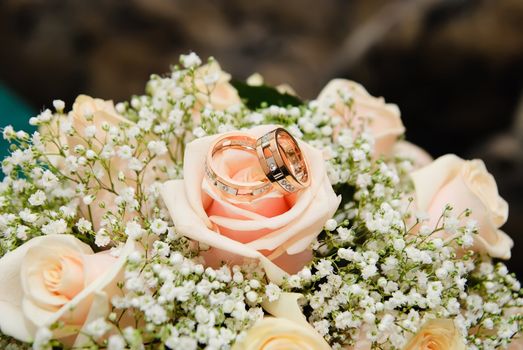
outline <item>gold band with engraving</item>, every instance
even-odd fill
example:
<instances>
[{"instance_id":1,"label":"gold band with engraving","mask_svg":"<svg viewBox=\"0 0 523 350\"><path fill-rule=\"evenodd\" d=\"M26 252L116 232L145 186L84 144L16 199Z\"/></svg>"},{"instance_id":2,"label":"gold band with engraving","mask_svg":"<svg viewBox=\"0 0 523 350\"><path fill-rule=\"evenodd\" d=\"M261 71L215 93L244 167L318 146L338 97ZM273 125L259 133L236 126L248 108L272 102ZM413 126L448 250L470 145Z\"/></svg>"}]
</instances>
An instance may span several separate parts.
<instances>
[{"instance_id":1,"label":"gold band with engraving","mask_svg":"<svg viewBox=\"0 0 523 350\"><path fill-rule=\"evenodd\" d=\"M282 193L287 194L296 192L310 185L310 177L307 162L297 142L288 131L282 128L277 128L267 133L257 140L256 145L256 151L262 168L266 176L272 183L277 184L276 188Z\"/></svg>"},{"instance_id":2,"label":"gold band with engraving","mask_svg":"<svg viewBox=\"0 0 523 350\"><path fill-rule=\"evenodd\" d=\"M214 165L213 159L216 154L227 149L239 149L256 154L256 139L249 134L239 133L230 133L218 138L211 146L208 152L205 170L207 177L213 186L215 186L225 197L234 199L240 201L249 202L263 195L272 189L272 185L268 178L264 178L256 181L248 182L241 182L220 176Z\"/></svg>"}]
</instances>

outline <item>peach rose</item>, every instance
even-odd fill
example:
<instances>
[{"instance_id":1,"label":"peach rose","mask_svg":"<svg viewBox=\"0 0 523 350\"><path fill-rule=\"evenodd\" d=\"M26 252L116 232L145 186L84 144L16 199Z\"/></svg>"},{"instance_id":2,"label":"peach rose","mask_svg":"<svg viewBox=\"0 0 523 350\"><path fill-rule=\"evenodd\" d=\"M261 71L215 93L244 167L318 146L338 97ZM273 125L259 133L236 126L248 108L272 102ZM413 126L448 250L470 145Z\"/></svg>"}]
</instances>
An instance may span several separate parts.
<instances>
[{"instance_id":1,"label":"peach rose","mask_svg":"<svg viewBox=\"0 0 523 350\"><path fill-rule=\"evenodd\" d=\"M111 125L117 125L121 122L125 122L130 124L134 124L118 114L115 109L112 101L108 101L91 97L86 95L79 95L75 100L72 109L68 115L62 115L58 118L54 119L49 126L41 126L40 130L42 134L52 133L53 137L58 139L62 145L67 145L71 151L75 146L80 144L85 146L86 144L82 138L75 136L71 136L63 130L66 124L75 128L83 137L84 128L93 123L97 128L95 137L102 141L105 140L106 133L101 127L103 122L107 122ZM63 168L64 163L62 158L52 155L50 158L54 165ZM59 148L53 143L47 143L46 148L47 153L57 153ZM100 144L95 142L94 146L99 152L100 148ZM94 118L91 124L87 121L86 116Z\"/></svg>"},{"instance_id":2,"label":"peach rose","mask_svg":"<svg viewBox=\"0 0 523 350\"><path fill-rule=\"evenodd\" d=\"M471 218L477 221L479 228L478 234L474 236L475 243L473 247L476 251L488 253L491 257L509 259L513 242L511 238L499 229L506 221L508 216L508 204L499 196L496 183L492 175L487 170L484 164L481 160L466 161L454 155L444 155L427 166L412 173L411 176L414 183L417 209L428 213L430 217L429 225L434 226L448 203L452 206L456 215L467 209L472 211Z\"/></svg>"},{"instance_id":3,"label":"peach rose","mask_svg":"<svg viewBox=\"0 0 523 350\"><path fill-rule=\"evenodd\" d=\"M377 157L390 154L397 139L404 133L405 129L401 121L399 108L395 104L385 103L384 98L377 98L369 94L363 86L353 81L341 79L334 79L327 84L320 93L317 99L319 112L327 114L339 120L339 128L333 132L335 138L340 128L349 127L353 129L359 129L365 125L374 138L375 144L374 155ZM339 94L351 96L352 102L350 107L345 104Z\"/></svg>"},{"instance_id":4,"label":"peach rose","mask_svg":"<svg viewBox=\"0 0 523 350\"><path fill-rule=\"evenodd\" d=\"M412 161L414 169L418 169L430 164L433 160L432 156L420 147L408 141L400 140L394 145L393 152L394 156L408 159Z\"/></svg>"},{"instance_id":5,"label":"peach rose","mask_svg":"<svg viewBox=\"0 0 523 350\"><path fill-rule=\"evenodd\" d=\"M33 341L38 327L49 327L58 321L62 322L65 326L54 330L54 337L61 340L66 344L78 346L86 340L79 332L84 325L98 318L107 316L110 310L110 298L118 292L117 282L123 279L123 270L128 254L134 249L134 245L130 240L121 251L118 259L106 252L94 254L90 247L71 235L48 235L34 238L0 258L0 275L4 277L0 289L0 329L2 333L25 342Z\"/></svg>"},{"instance_id":6,"label":"peach rose","mask_svg":"<svg viewBox=\"0 0 523 350\"><path fill-rule=\"evenodd\" d=\"M423 327L408 343L404 348L404 350L465 350L466 348L463 339L461 335L455 326L453 321L448 319L435 319L427 322Z\"/></svg>"},{"instance_id":7,"label":"peach rose","mask_svg":"<svg viewBox=\"0 0 523 350\"><path fill-rule=\"evenodd\" d=\"M104 126L111 128L126 125L134 127L135 123L118 114L112 102L83 95L79 95L76 99L71 110L68 115L58 119L51 127L53 133L60 136L62 143L68 146L71 154L73 154L75 147L81 145L86 149L90 149L99 154L102 150L102 142L109 145L113 144L110 134ZM98 190L94 199L90 204L89 218L92 219L95 231L99 229L101 220L105 212L117 212L118 208L115 202L118 193L122 193L123 189L129 186L136 187L136 173L128 168L128 161L114 154L107 159L110 164L110 179L107 171L103 169L102 176L97 179L109 189L112 185L112 190L102 189ZM160 161L165 160L168 156L158 156L149 163L142 179L143 188L155 182L159 174L153 169ZM95 126L96 130L94 136L99 141L93 141L90 147L84 137L85 129L90 126ZM65 171L64 157L52 157L51 160L55 166ZM78 133L70 134L65 134L58 127L66 122ZM91 178L87 188L95 188L99 185L95 178ZM80 208L84 216L87 216L88 210L87 206L81 201ZM119 181L117 177L120 170L125 176L125 182ZM47 151L51 153L56 152L56 147L51 143ZM131 147L138 147L135 140L128 143ZM100 207L100 203L104 203L104 208ZM79 171L80 176L87 176Z\"/></svg>"},{"instance_id":8,"label":"peach rose","mask_svg":"<svg viewBox=\"0 0 523 350\"><path fill-rule=\"evenodd\" d=\"M96 128L95 138L103 142L107 139L107 132L101 128L103 124L107 123L111 126L117 126L120 124L134 125L134 123L119 115L116 111L112 101L108 101L97 99L84 95L79 95L74 102L73 107L68 117L73 128L82 136L86 127L94 125ZM104 190L100 190L96 193L96 197L90 205L93 225L95 230L98 230L103 214L106 210L116 213L117 207L114 201L117 196L110 191ZM132 178L132 174L127 168L123 160L116 156L110 158L112 173L112 181L117 176L119 170L122 170L128 179ZM75 146L81 145L89 149L87 144L80 136L75 135L65 137L70 150L74 150ZM116 192L117 192L127 185L119 181L113 181ZM104 176L99 180L108 186L111 182L107 172L104 172ZM101 144L95 141L91 148L98 153L101 151ZM84 214L88 212L86 205L82 203L80 207ZM89 187L94 187L96 184L96 180L92 179ZM105 203L105 209L99 208L101 202ZM87 121L86 116L92 117L91 121Z\"/></svg>"},{"instance_id":9,"label":"peach rose","mask_svg":"<svg viewBox=\"0 0 523 350\"><path fill-rule=\"evenodd\" d=\"M222 262L238 263L245 258L259 259L271 280L280 282L286 272L296 272L310 260L311 253L308 247L321 231L326 221L332 217L340 202L329 182L321 152L299 140L299 144L310 165L311 185L298 194L284 196L275 190L251 203L239 203L223 198L204 178L204 170L206 157L212 142L221 135L215 135L195 140L187 145L184 161L184 179L169 181L163 184L162 197L171 215L177 231L189 238L202 243L213 248L203 254L208 264L215 266ZM223 175L239 181L249 181L259 175L261 171L257 155L244 151L231 149L223 151L219 157L215 157L216 165ZM274 129L276 126L260 126L247 131L257 138Z\"/></svg>"},{"instance_id":10,"label":"peach rose","mask_svg":"<svg viewBox=\"0 0 523 350\"><path fill-rule=\"evenodd\" d=\"M86 95L79 95L76 99L71 110L68 115L64 115L54 120L51 125L45 127L41 127L41 132L45 134L50 132L59 139L62 145L68 147L70 154L74 154L74 150L76 146L81 145L86 149L91 149L98 153L101 151L101 142L94 141L90 148L84 138L84 133L87 126L93 125L97 128L94 137L104 143L107 139L107 132L101 127L105 122L110 126L117 126L122 123L133 125L135 124L119 115L116 111L112 101L108 101L91 97ZM114 201L116 195L110 191L104 190L98 190L96 197L90 205L92 221L94 225L94 229L97 230L103 215L106 210L117 212L117 207ZM119 170L123 170L126 175L133 176L129 171L125 171L126 166L120 158L114 156L110 158L112 171L112 176L116 177ZM48 157L52 164L62 171L66 172L65 158L61 156L51 155ZM46 153L51 154L56 154L58 150L57 146L53 143L46 143ZM80 135L74 134L72 135L62 129L67 125L76 130ZM125 184L112 178L113 182L117 191L123 188ZM104 176L100 179L102 183L109 185L110 181L106 172L104 172ZM80 209L86 217L88 210L84 203L80 203ZM89 183L89 188L96 186L98 184L94 178ZM99 205L105 203L105 210L101 209ZM80 176L86 176L82 172L78 172ZM87 117L92 119L88 122Z\"/></svg>"},{"instance_id":11,"label":"peach rose","mask_svg":"<svg viewBox=\"0 0 523 350\"><path fill-rule=\"evenodd\" d=\"M242 103L236 89L229 83L231 76L227 73L221 70L221 68L217 61L214 60L198 68L195 73L195 80L194 82L197 90L196 97L199 108L209 104L216 110L225 110L231 106Z\"/></svg>"}]
</instances>

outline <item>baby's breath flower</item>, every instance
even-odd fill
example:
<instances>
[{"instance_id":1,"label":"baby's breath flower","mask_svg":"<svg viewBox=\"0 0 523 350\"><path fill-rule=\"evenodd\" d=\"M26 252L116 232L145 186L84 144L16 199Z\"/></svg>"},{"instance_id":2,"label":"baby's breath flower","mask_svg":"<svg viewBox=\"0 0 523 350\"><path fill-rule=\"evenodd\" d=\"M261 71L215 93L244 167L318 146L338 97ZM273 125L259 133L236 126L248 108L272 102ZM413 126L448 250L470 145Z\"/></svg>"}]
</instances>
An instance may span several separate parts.
<instances>
[{"instance_id":1,"label":"baby's breath flower","mask_svg":"<svg viewBox=\"0 0 523 350\"><path fill-rule=\"evenodd\" d=\"M110 330L111 328L110 324L103 318L99 318L92 321L85 326L85 332L89 335L96 339L100 338Z\"/></svg>"},{"instance_id":2,"label":"baby's breath flower","mask_svg":"<svg viewBox=\"0 0 523 350\"><path fill-rule=\"evenodd\" d=\"M252 111L242 102L223 108L215 108L211 94L223 80L221 74L207 69L195 52L183 56L169 75L153 75L147 85L145 94L117 104L110 112L120 114L120 122L99 121L93 106L67 114L63 100L53 100L53 111L47 108L29 122L41 129L32 135L7 125L2 132L4 139L12 143L12 153L1 163L5 177L0 184L0 256L37 235L72 234L116 257L120 255L127 240L135 240L138 247L127 258L117 296L111 297L111 312L82 326L91 349L104 348L109 350L146 349L162 344L173 349L228 349L264 316L261 302L277 302L285 292L301 293L300 306L308 322L335 350L353 346L356 340L365 338L381 349L399 349L430 318L451 318L471 349L490 349L506 347L512 338L521 331L523 319L516 311L523 306L520 283L503 264L490 261L469 251L479 230L478 222L470 219L470 211L456 213L449 202L435 228L427 213L416 213L409 173L415 164L409 159L386 154L375 157L377 142L358 108L358 89L342 89L329 98L288 107L267 103ZM183 178L183 150L195 138L267 124L280 125L322 153L329 181L343 200L334 217L323 223L324 231L311 243L312 261L298 272L286 277L282 285L271 284L258 264L213 268L205 265L199 250L212 254L203 244L196 246L178 233L160 196L163 181ZM49 350L60 345L49 328L41 328L36 333L32 348ZM121 329L120 318L126 323L140 326ZM328 108L340 109L333 116ZM79 125L74 118L84 120Z\"/></svg>"},{"instance_id":3,"label":"baby's breath flower","mask_svg":"<svg viewBox=\"0 0 523 350\"><path fill-rule=\"evenodd\" d=\"M329 219L325 224L325 229L329 231L333 231L336 230L337 224L336 220L334 219Z\"/></svg>"},{"instance_id":4,"label":"baby's breath flower","mask_svg":"<svg viewBox=\"0 0 523 350\"><path fill-rule=\"evenodd\" d=\"M66 232L67 230L67 223L62 219L58 219L60 220L56 220L49 222L49 223L42 226L42 233L47 235L54 234L62 234Z\"/></svg>"},{"instance_id":5,"label":"baby's breath flower","mask_svg":"<svg viewBox=\"0 0 523 350\"><path fill-rule=\"evenodd\" d=\"M131 221L126 224L125 230L125 234L130 238L135 240L140 239L144 232L144 231L140 224L134 221Z\"/></svg>"},{"instance_id":6,"label":"baby's breath flower","mask_svg":"<svg viewBox=\"0 0 523 350\"><path fill-rule=\"evenodd\" d=\"M166 222L163 220L159 219L155 219L151 224L151 229L153 232L154 233L158 235L163 234L166 232L168 227Z\"/></svg>"},{"instance_id":7,"label":"baby's breath flower","mask_svg":"<svg viewBox=\"0 0 523 350\"><path fill-rule=\"evenodd\" d=\"M197 54L193 52L189 53L190 54L180 56L180 61L186 69L187 68L193 68L198 66L201 65L202 61L201 60Z\"/></svg>"},{"instance_id":8,"label":"baby's breath flower","mask_svg":"<svg viewBox=\"0 0 523 350\"><path fill-rule=\"evenodd\" d=\"M39 190L38 191L31 195L28 200L31 205L36 207L41 205L44 204L47 198L45 193L43 191Z\"/></svg>"},{"instance_id":9,"label":"baby's breath flower","mask_svg":"<svg viewBox=\"0 0 523 350\"><path fill-rule=\"evenodd\" d=\"M124 350L126 346L125 339L124 341L123 337L117 334L114 334L109 337L107 346L107 350Z\"/></svg>"}]
</instances>

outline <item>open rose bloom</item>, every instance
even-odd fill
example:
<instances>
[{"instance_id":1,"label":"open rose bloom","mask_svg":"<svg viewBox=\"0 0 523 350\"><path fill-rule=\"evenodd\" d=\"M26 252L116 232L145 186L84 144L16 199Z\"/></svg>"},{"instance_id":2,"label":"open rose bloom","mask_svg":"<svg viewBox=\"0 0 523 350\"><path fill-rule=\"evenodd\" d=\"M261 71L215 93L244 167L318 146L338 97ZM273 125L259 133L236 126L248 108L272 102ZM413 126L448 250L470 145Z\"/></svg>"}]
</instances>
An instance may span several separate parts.
<instances>
[{"instance_id":1,"label":"open rose bloom","mask_svg":"<svg viewBox=\"0 0 523 350\"><path fill-rule=\"evenodd\" d=\"M211 145L219 135L215 135L193 141L186 147L184 169L184 179L166 182L163 186L162 196L170 212L177 231L185 236L210 247L208 251L203 253L207 263L213 266L218 266L223 262L234 264L241 264L244 258L258 259L271 280L280 282L287 273L295 273L311 260L310 244L322 230L325 223L336 211L340 200L334 192L327 176L321 152L302 142L298 143L309 165L311 185L298 193L285 196L273 189L269 194L248 203L243 203L224 198L208 181L204 175L205 161ZM234 180L247 182L259 178L262 171L256 154L233 149L223 151L214 159L219 173ZM268 125L254 128L246 131L257 139L277 127Z\"/></svg>"},{"instance_id":2,"label":"open rose bloom","mask_svg":"<svg viewBox=\"0 0 523 350\"><path fill-rule=\"evenodd\" d=\"M17 249L5 255L0 261L0 272L4 281L0 286L0 315L0 328L3 333L24 341L32 342L39 327L49 327L60 321L64 326L55 330L55 337L70 345L82 346L86 339L79 333L84 325L100 317L107 317L110 309L110 300L113 296L121 294L117 284L122 280L123 270L128 254L133 251L134 243L130 242L119 253L119 257L112 256L109 251L95 254L90 247L70 235L53 235L34 238Z\"/></svg>"},{"instance_id":3,"label":"open rose bloom","mask_svg":"<svg viewBox=\"0 0 523 350\"><path fill-rule=\"evenodd\" d=\"M473 248L478 251L486 253L493 257L505 259L510 259L513 240L499 228L508 220L508 203L499 196L497 186L493 176L489 173L481 160L466 161L454 155L447 155L439 158L435 161L411 174L415 187L417 205L419 209L428 213L430 217L429 225L435 225L447 205L452 205L455 213L459 214L466 210L471 210L471 219L475 220L479 227L475 240ZM448 233L444 235L445 237L449 237Z\"/></svg>"},{"instance_id":4,"label":"open rose bloom","mask_svg":"<svg viewBox=\"0 0 523 350\"><path fill-rule=\"evenodd\" d=\"M466 348L462 338L452 320L444 319L429 320L418 333L409 341L404 350L465 350Z\"/></svg>"},{"instance_id":5,"label":"open rose bloom","mask_svg":"<svg viewBox=\"0 0 523 350\"><path fill-rule=\"evenodd\" d=\"M335 79L327 84L313 101L303 101L290 86L268 87L258 75L243 83L234 79L212 58L205 63L194 53L183 55L169 74L152 75L143 94L118 103L81 94L68 109L60 99L29 121L39 129L33 136L8 126L2 130L2 137L11 143L11 154L1 162L3 177L0 188L0 349L179 350L407 350L522 349L523 301L520 282L499 259L510 259L513 240L502 230L508 218L508 203L500 196L496 182L483 162L446 155L434 160L424 149L407 141L399 107L351 80ZM305 182L296 192L285 192L269 181L286 174L286 169ZM269 153L279 151L286 168L276 175ZM270 132L282 128L293 138L279 138ZM307 165L307 180L303 175L303 164ZM254 150L258 139L263 149ZM277 155L271 158L282 168Z\"/></svg>"},{"instance_id":6,"label":"open rose bloom","mask_svg":"<svg viewBox=\"0 0 523 350\"><path fill-rule=\"evenodd\" d=\"M374 154L377 156L390 154L397 140L405 131L403 124L400 117L400 111L397 105L389 103L385 103L385 99L371 96L363 86L353 81L341 79L334 79L327 84L320 93L317 99L320 113L325 113L337 120L338 125L335 130L335 137L343 128L347 128L357 131L361 131L365 129L372 134L375 141Z\"/></svg>"}]
</instances>

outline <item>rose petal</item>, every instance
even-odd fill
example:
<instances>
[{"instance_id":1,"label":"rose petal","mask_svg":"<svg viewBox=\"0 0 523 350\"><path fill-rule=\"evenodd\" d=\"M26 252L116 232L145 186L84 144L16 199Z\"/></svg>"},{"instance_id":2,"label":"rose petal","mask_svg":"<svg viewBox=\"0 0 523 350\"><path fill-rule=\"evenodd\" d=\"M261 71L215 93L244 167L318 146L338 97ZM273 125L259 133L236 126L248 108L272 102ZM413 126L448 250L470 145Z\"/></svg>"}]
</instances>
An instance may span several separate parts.
<instances>
[{"instance_id":1,"label":"rose petal","mask_svg":"<svg viewBox=\"0 0 523 350\"><path fill-rule=\"evenodd\" d=\"M88 286L100 276L110 269L114 263L116 263L118 259L112 256L109 251L105 251L96 254L82 255L83 262L84 268L83 274L84 278L84 285Z\"/></svg>"},{"instance_id":2,"label":"rose petal","mask_svg":"<svg viewBox=\"0 0 523 350\"><path fill-rule=\"evenodd\" d=\"M85 285L84 278L84 267L83 263L79 257L73 256L62 256L60 260L61 260L62 264L62 273L59 287L58 292L63 295L70 299L71 299L83 289Z\"/></svg>"},{"instance_id":3,"label":"rose petal","mask_svg":"<svg viewBox=\"0 0 523 350\"><path fill-rule=\"evenodd\" d=\"M296 293L283 292L277 300L271 302L267 300L262 301L262 305L263 309L273 316L290 320L297 323L309 328L313 329L309 322L307 320L299 306L298 300L304 298L302 294Z\"/></svg>"},{"instance_id":4,"label":"rose petal","mask_svg":"<svg viewBox=\"0 0 523 350\"><path fill-rule=\"evenodd\" d=\"M297 253L292 255L286 252L282 254L279 253L273 257L273 255L268 256L268 259L285 271L290 274L296 274L306 265L313 259L312 249L307 249L310 244L308 244L305 248L301 250Z\"/></svg>"},{"instance_id":5,"label":"rose petal","mask_svg":"<svg viewBox=\"0 0 523 350\"><path fill-rule=\"evenodd\" d=\"M263 310L280 319L286 319L309 330L310 334L317 335L317 339L320 339L321 337L307 320L299 306L298 300L304 297L303 295L298 293L281 293L280 297L276 301L270 302L266 299L262 304ZM330 347L324 339L321 339L319 345L323 349L330 349Z\"/></svg>"},{"instance_id":6,"label":"rose petal","mask_svg":"<svg viewBox=\"0 0 523 350\"><path fill-rule=\"evenodd\" d=\"M212 198L212 202L205 206L205 211L209 217L229 217L247 220L263 220L278 215L279 212L283 210L289 210L289 205L286 199L277 192L273 191L262 197L248 203L234 202L223 199L219 193L215 190L204 180L203 188L206 194L207 194ZM273 210L277 213L274 215Z\"/></svg>"},{"instance_id":7,"label":"rose petal","mask_svg":"<svg viewBox=\"0 0 523 350\"><path fill-rule=\"evenodd\" d=\"M420 147L410 142L404 140L400 140L395 144L394 149L394 155L412 160L416 169L421 168L431 163L433 160L432 156Z\"/></svg>"},{"instance_id":8,"label":"rose petal","mask_svg":"<svg viewBox=\"0 0 523 350\"><path fill-rule=\"evenodd\" d=\"M491 257L496 257L507 260L511 258L511 250L514 246L514 242L511 237L501 230L497 230L494 241L489 241L481 236L477 234L474 238L475 242L474 243L478 248L479 250L487 252Z\"/></svg>"},{"instance_id":9,"label":"rose petal","mask_svg":"<svg viewBox=\"0 0 523 350\"><path fill-rule=\"evenodd\" d=\"M417 170L410 175L416 189L423 189L423 191L417 191L416 196L416 203L418 208L423 211L427 211L435 195L444 184L445 184L460 171L462 160L454 154L448 154L437 159L427 167Z\"/></svg>"},{"instance_id":10,"label":"rose petal","mask_svg":"<svg viewBox=\"0 0 523 350\"><path fill-rule=\"evenodd\" d=\"M317 233L321 231L323 226L327 220L333 216L341 201L341 197L337 196L329 183L324 182L314 200L314 205L309 205L299 218L286 226L248 244L252 248L260 250L265 249L272 250L277 248L287 242L289 243L283 247L289 254L295 254L303 249L311 243L315 236L313 233ZM304 240L307 236L309 238L308 242ZM323 211L317 209L323 207Z\"/></svg>"},{"instance_id":11,"label":"rose petal","mask_svg":"<svg viewBox=\"0 0 523 350\"><path fill-rule=\"evenodd\" d=\"M89 345L90 341L90 337L87 336L87 332L85 332L85 327L91 322L97 319L101 318L105 318L110 312L110 301L108 295L102 291L93 293L93 298L91 307L88 315L85 321L84 326L75 339L74 342L73 348L81 348Z\"/></svg>"},{"instance_id":12,"label":"rose petal","mask_svg":"<svg viewBox=\"0 0 523 350\"><path fill-rule=\"evenodd\" d=\"M244 257L258 259L267 273L268 278L276 283L281 283L287 274L259 252L250 248L245 245L221 235L207 227L202 219L194 212L189 204L188 194L186 194L184 180L173 180L167 182L162 185L162 197L171 215L177 231L189 238L216 248Z\"/></svg>"},{"instance_id":13,"label":"rose petal","mask_svg":"<svg viewBox=\"0 0 523 350\"><path fill-rule=\"evenodd\" d=\"M214 223L220 226L226 227L232 230L243 231L252 231L264 229L269 229L274 230L284 226L293 221L302 217L303 213L309 206L316 196L321 187L327 182L324 160L321 152L304 143L300 143L300 147L307 157L310 164L314 164L314 167L309 166L311 181L310 186L304 190L297 196L297 200L290 210L280 215L260 220L239 220L227 217L214 216L210 218ZM189 184L187 184L188 188L192 188Z\"/></svg>"},{"instance_id":14,"label":"rose petal","mask_svg":"<svg viewBox=\"0 0 523 350\"><path fill-rule=\"evenodd\" d=\"M18 340L29 343L32 342L37 329L25 319L22 312L20 312L20 308L4 301L0 301L0 313L2 316L0 322L0 331L4 334L12 337ZM18 292L14 289L10 289L14 295Z\"/></svg>"}]
</instances>

